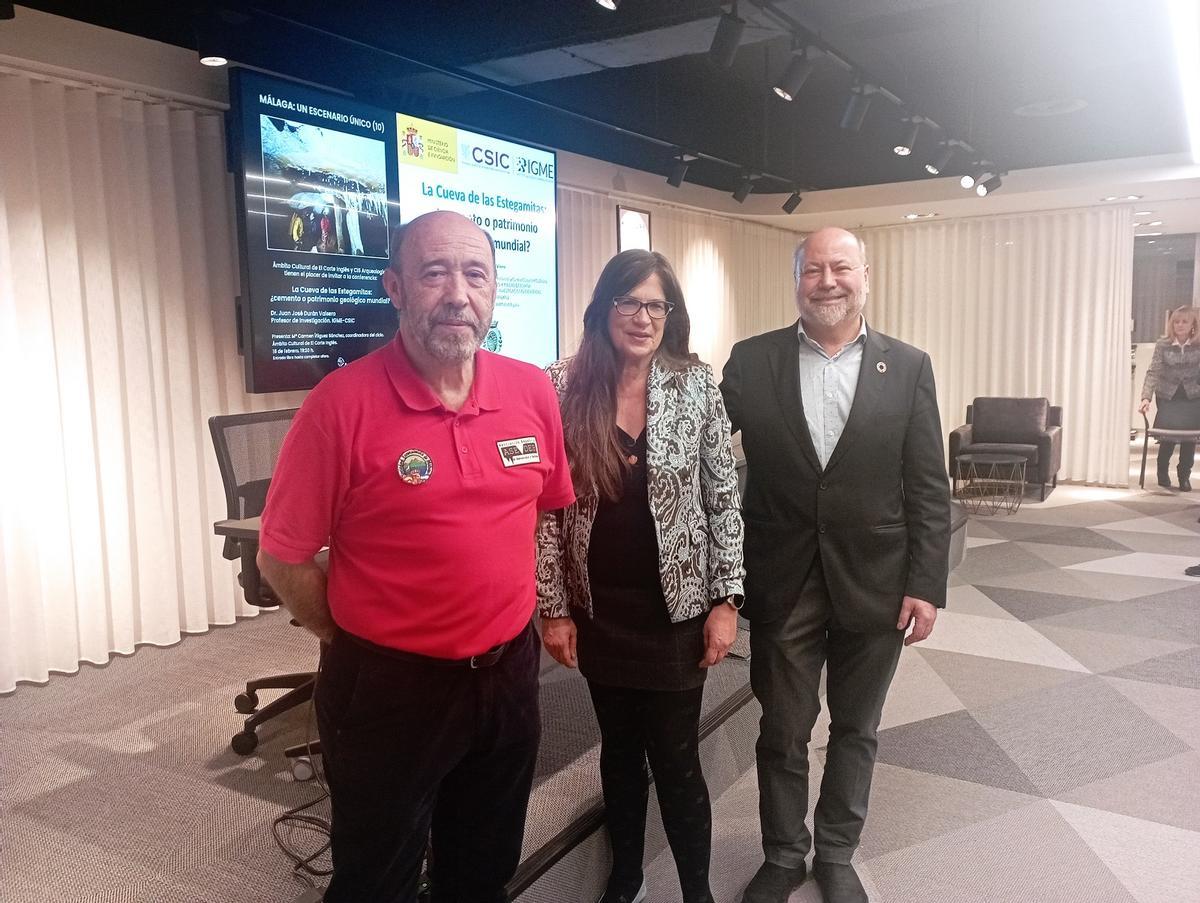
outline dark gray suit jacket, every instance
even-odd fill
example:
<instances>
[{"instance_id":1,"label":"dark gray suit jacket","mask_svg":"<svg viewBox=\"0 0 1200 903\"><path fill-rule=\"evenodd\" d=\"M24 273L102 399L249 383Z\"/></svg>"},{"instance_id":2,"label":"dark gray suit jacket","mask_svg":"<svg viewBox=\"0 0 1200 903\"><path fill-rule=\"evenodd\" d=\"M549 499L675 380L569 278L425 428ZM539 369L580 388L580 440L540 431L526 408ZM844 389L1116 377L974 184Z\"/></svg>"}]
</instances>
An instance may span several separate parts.
<instances>
[{"instance_id":1,"label":"dark gray suit jacket","mask_svg":"<svg viewBox=\"0 0 1200 903\"><path fill-rule=\"evenodd\" d=\"M793 325L736 343L724 370L721 388L734 433L740 429L748 468L743 510L745 522L745 616L765 623L785 615L793 606L815 555L819 554L837 622L847 629L865 631L895 629L903 595L915 596L941 607L945 606L950 528L949 491L931 361L926 353L868 328L858 385L848 421L826 467L822 470L808 430L799 390L797 325Z\"/></svg>"}]
</instances>

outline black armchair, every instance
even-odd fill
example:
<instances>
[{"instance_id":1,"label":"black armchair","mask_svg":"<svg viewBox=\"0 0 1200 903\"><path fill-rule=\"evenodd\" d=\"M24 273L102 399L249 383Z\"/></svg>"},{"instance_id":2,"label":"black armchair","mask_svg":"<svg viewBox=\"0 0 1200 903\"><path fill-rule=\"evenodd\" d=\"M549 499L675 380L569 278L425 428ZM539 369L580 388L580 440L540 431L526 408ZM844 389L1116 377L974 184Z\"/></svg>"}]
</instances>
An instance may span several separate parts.
<instances>
[{"instance_id":1,"label":"black armchair","mask_svg":"<svg viewBox=\"0 0 1200 903\"><path fill-rule=\"evenodd\" d=\"M1062 407L1051 405L1046 398L977 397L966 409L966 424L955 429L949 435L949 470L953 477L958 471L958 456L966 454L1014 454L1026 457L1026 483L1041 483L1041 500L1045 500L1047 484L1057 486L1057 474L1061 466L1062 422Z\"/></svg>"}]
</instances>

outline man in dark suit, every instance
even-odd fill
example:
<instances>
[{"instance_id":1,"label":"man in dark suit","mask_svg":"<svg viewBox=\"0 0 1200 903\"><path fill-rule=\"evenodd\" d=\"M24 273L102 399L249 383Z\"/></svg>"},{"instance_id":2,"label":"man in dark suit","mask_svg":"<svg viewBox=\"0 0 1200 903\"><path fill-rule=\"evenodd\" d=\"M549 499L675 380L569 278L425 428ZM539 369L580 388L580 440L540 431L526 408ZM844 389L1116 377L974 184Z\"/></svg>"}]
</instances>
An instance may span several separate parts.
<instances>
[{"instance_id":1,"label":"man in dark suit","mask_svg":"<svg viewBox=\"0 0 1200 903\"><path fill-rule=\"evenodd\" d=\"M862 314L870 286L864 244L843 229L821 229L802 242L794 256L799 323L740 342L732 350L721 387L734 431L741 430L748 477L744 501L746 582L744 614L751 620L751 681L763 709L757 755L764 862L744 892L743 903L783 903L806 876L805 855L814 847L813 872L827 903L861 903L868 898L850 862L865 822L881 712L903 646L928 638L946 595L950 510L940 422L929 355L868 328ZM827 667L827 700L831 720L827 759L811 836L805 824L808 799L808 741L820 708L818 690L822 665Z\"/></svg>"}]
</instances>

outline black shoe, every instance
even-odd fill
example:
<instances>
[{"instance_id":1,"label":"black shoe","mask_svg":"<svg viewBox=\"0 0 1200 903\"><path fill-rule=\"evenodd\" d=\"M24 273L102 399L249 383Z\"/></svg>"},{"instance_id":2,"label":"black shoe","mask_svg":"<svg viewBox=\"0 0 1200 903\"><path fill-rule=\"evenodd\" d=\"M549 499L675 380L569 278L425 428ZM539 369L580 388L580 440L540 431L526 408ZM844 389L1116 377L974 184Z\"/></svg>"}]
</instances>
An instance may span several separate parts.
<instances>
[{"instance_id":1,"label":"black shoe","mask_svg":"<svg viewBox=\"0 0 1200 903\"><path fill-rule=\"evenodd\" d=\"M807 869L804 863L795 868L788 868L765 861L752 878L742 894L741 903L786 903L792 892L803 883L807 875Z\"/></svg>"},{"instance_id":2,"label":"black shoe","mask_svg":"<svg viewBox=\"0 0 1200 903\"><path fill-rule=\"evenodd\" d=\"M1188 576L1200 577L1200 564L1196 564L1198 565L1191 566L1185 569L1184 574Z\"/></svg>"},{"instance_id":3,"label":"black shoe","mask_svg":"<svg viewBox=\"0 0 1200 903\"><path fill-rule=\"evenodd\" d=\"M1179 488L1181 492L1188 492L1193 491L1190 482L1190 474L1188 475L1179 475Z\"/></svg>"},{"instance_id":4,"label":"black shoe","mask_svg":"<svg viewBox=\"0 0 1200 903\"><path fill-rule=\"evenodd\" d=\"M603 896L599 899L599 903L643 903L647 896L647 886L644 878L638 888L632 889L627 887L623 890L614 887L611 881Z\"/></svg>"},{"instance_id":5,"label":"black shoe","mask_svg":"<svg viewBox=\"0 0 1200 903\"><path fill-rule=\"evenodd\" d=\"M1158 479L1158 485L1163 488L1171 488L1171 484L1168 475L1163 474L1159 474Z\"/></svg>"},{"instance_id":6,"label":"black shoe","mask_svg":"<svg viewBox=\"0 0 1200 903\"><path fill-rule=\"evenodd\" d=\"M830 863L814 860L813 875L821 891L825 903L868 903L868 896L852 865L845 863Z\"/></svg>"}]
</instances>

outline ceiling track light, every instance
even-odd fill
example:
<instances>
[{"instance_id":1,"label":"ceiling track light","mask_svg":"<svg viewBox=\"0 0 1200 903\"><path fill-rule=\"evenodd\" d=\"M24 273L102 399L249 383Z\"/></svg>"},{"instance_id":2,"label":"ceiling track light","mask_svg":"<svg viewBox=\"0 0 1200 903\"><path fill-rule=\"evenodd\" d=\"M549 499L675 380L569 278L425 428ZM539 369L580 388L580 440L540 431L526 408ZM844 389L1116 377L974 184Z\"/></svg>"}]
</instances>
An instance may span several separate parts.
<instances>
[{"instance_id":1,"label":"ceiling track light","mask_svg":"<svg viewBox=\"0 0 1200 903\"><path fill-rule=\"evenodd\" d=\"M747 173L742 178L732 195L733 199L739 204L745 201L752 191L758 176L752 173Z\"/></svg>"},{"instance_id":2,"label":"ceiling track light","mask_svg":"<svg viewBox=\"0 0 1200 903\"><path fill-rule=\"evenodd\" d=\"M905 124L901 139L893 148L893 152L899 156L908 156L912 154L918 139L921 127L924 121L921 116L913 116L902 120Z\"/></svg>"},{"instance_id":3,"label":"ceiling track light","mask_svg":"<svg viewBox=\"0 0 1200 903\"><path fill-rule=\"evenodd\" d=\"M960 177L959 183L963 189L968 190L973 189L988 171L980 165L976 164Z\"/></svg>"},{"instance_id":4,"label":"ceiling track light","mask_svg":"<svg viewBox=\"0 0 1200 903\"><path fill-rule=\"evenodd\" d=\"M809 58L807 48L798 55L793 54L786 69L773 88L775 94L786 101L792 101L799 92L813 71L813 63Z\"/></svg>"},{"instance_id":5,"label":"ceiling track light","mask_svg":"<svg viewBox=\"0 0 1200 903\"><path fill-rule=\"evenodd\" d=\"M931 175L938 176L945 172L951 161L955 152L955 147L952 143L946 142L936 158L928 162L924 166L925 170Z\"/></svg>"},{"instance_id":6,"label":"ceiling track light","mask_svg":"<svg viewBox=\"0 0 1200 903\"><path fill-rule=\"evenodd\" d=\"M603 8L610 11L616 11L620 4L621 0L595 0L596 3Z\"/></svg>"},{"instance_id":7,"label":"ceiling track light","mask_svg":"<svg viewBox=\"0 0 1200 903\"><path fill-rule=\"evenodd\" d=\"M840 122L840 127L845 130L856 132L861 128L868 112L875 93L877 89L872 85L860 83L855 85L851 91L847 104Z\"/></svg>"},{"instance_id":8,"label":"ceiling track light","mask_svg":"<svg viewBox=\"0 0 1200 903\"><path fill-rule=\"evenodd\" d=\"M676 188L680 187L685 178L686 174L691 163L698 159L696 155L681 151L675 158L673 162L667 178L667 183L671 186Z\"/></svg>"},{"instance_id":9,"label":"ceiling track light","mask_svg":"<svg viewBox=\"0 0 1200 903\"><path fill-rule=\"evenodd\" d=\"M997 173L992 173L987 178L975 185L975 192L980 197L984 197L1000 188L1002 183L1001 176Z\"/></svg>"},{"instance_id":10,"label":"ceiling track light","mask_svg":"<svg viewBox=\"0 0 1200 903\"><path fill-rule=\"evenodd\" d=\"M789 196L782 205L782 210L787 214L792 214L801 203L802 198L798 190L793 190Z\"/></svg>"},{"instance_id":11,"label":"ceiling track light","mask_svg":"<svg viewBox=\"0 0 1200 903\"><path fill-rule=\"evenodd\" d=\"M718 20L717 27L710 47L709 54L714 64L723 69L727 69L732 66L746 26L746 22L737 16L737 5L735 0L729 13L723 13Z\"/></svg>"}]
</instances>

